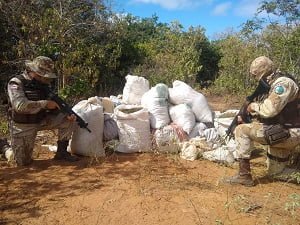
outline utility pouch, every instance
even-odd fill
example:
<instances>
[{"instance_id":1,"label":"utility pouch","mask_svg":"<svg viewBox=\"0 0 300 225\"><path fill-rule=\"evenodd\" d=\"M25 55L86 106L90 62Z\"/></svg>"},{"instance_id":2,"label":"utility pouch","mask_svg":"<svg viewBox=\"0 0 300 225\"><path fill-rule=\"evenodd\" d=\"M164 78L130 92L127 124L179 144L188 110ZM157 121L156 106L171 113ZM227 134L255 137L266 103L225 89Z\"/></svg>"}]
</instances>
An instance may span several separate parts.
<instances>
[{"instance_id":1,"label":"utility pouch","mask_svg":"<svg viewBox=\"0 0 300 225\"><path fill-rule=\"evenodd\" d=\"M289 138L290 136L289 130L284 128L282 125L278 124L274 125L266 125L264 128L264 135L266 142L270 145L274 145L278 143L282 142Z\"/></svg>"}]
</instances>

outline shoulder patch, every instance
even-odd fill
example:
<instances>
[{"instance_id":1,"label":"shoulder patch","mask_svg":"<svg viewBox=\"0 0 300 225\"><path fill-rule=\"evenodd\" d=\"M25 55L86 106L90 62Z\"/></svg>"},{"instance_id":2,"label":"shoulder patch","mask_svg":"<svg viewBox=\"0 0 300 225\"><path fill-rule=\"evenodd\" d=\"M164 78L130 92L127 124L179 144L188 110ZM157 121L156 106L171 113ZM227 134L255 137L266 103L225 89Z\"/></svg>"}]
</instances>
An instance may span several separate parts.
<instances>
[{"instance_id":1,"label":"shoulder patch","mask_svg":"<svg viewBox=\"0 0 300 225\"><path fill-rule=\"evenodd\" d=\"M278 94L279 95L284 93L285 92L285 88L283 86L279 85L280 86L276 86L274 90L276 94Z\"/></svg>"}]
</instances>

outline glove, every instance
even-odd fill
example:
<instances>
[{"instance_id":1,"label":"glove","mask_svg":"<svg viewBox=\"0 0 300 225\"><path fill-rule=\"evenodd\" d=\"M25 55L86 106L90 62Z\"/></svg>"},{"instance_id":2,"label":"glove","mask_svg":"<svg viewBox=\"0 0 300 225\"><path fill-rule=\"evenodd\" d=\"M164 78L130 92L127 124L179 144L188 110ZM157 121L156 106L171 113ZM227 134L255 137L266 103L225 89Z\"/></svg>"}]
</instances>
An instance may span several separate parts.
<instances>
[{"instance_id":1,"label":"glove","mask_svg":"<svg viewBox=\"0 0 300 225\"><path fill-rule=\"evenodd\" d=\"M209 129L205 129L203 132L207 142L215 142L219 140L219 135L216 128L207 128Z\"/></svg>"}]
</instances>

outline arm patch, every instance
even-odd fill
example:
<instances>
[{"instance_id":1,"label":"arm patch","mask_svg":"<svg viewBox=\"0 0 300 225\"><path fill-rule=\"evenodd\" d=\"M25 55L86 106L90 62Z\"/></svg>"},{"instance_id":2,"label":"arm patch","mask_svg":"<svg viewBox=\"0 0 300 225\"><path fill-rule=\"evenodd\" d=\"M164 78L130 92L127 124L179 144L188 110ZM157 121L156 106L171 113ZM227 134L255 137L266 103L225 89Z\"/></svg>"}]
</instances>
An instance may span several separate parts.
<instances>
[{"instance_id":1,"label":"arm patch","mask_svg":"<svg viewBox=\"0 0 300 225\"><path fill-rule=\"evenodd\" d=\"M285 92L285 88L283 86L279 85L280 86L276 86L274 90L275 93L279 95L283 94Z\"/></svg>"}]
</instances>

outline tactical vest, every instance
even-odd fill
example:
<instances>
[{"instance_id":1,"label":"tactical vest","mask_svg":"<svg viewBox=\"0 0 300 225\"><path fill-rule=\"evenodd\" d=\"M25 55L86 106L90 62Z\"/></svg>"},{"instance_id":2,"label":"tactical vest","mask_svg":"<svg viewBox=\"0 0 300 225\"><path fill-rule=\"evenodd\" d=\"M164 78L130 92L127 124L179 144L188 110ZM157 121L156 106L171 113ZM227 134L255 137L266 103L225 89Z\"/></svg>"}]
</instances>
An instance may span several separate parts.
<instances>
[{"instance_id":1,"label":"tactical vest","mask_svg":"<svg viewBox=\"0 0 300 225\"><path fill-rule=\"evenodd\" d=\"M298 97L294 100L291 102L287 103L287 104L279 114L274 117L270 118L260 118L259 121L261 122L269 125L274 124L280 124L287 128L300 128L300 94L298 90ZM273 76L272 80L275 80L281 77L287 77L291 79L299 86L295 78L288 74L284 74L280 72L278 72Z\"/></svg>"},{"instance_id":2,"label":"tactical vest","mask_svg":"<svg viewBox=\"0 0 300 225\"><path fill-rule=\"evenodd\" d=\"M46 114L46 110L42 110L35 114L19 113L12 109L11 101L10 103L9 101L9 106L8 113L9 117L15 122L17 123L28 124L34 124L38 123L43 119L45 118ZM47 94L40 89L30 80L25 79L22 75L17 75L19 76L14 76L22 82L25 95L28 99L28 100L33 101L46 100L47 98Z\"/></svg>"}]
</instances>

